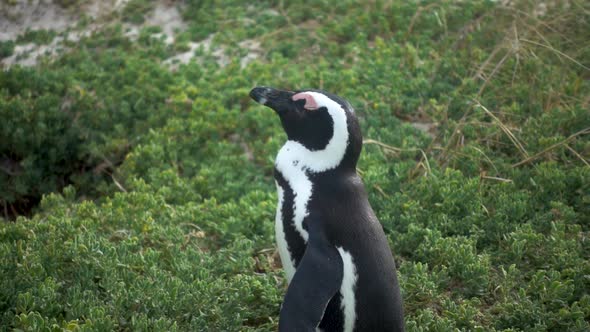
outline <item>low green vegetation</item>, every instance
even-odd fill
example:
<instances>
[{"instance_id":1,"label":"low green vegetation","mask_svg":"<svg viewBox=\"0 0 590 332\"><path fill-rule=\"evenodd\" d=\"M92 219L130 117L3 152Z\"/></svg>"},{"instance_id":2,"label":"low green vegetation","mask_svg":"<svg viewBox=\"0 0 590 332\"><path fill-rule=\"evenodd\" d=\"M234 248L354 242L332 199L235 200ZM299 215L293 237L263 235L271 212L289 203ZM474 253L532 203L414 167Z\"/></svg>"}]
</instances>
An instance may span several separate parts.
<instances>
[{"instance_id":1,"label":"low green vegetation","mask_svg":"<svg viewBox=\"0 0 590 332\"><path fill-rule=\"evenodd\" d=\"M48 44L53 40L56 35L55 31L52 30L40 29L33 30L27 29L24 33L17 38L16 41L18 44L33 43L41 45Z\"/></svg>"},{"instance_id":2,"label":"low green vegetation","mask_svg":"<svg viewBox=\"0 0 590 332\"><path fill-rule=\"evenodd\" d=\"M457 2L453 1L291 2L216 2L188 0L181 11L189 27L170 45L152 35L160 29L145 27L136 42L128 39L122 25L115 22L78 42L61 56L32 68L10 67L0 73L0 223L0 330L35 331L89 330L106 331L275 331L285 284L274 246L274 215L276 199L272 177L273 159L285 139L274 113L250 101L248 91L257 84L288 88L319 87L346 97L355 107L367 142L358 167L397 260L409 331L586 331L590 329L590 60L590 6L584 1L514 1L505 6L493 1ZM222 49L230 64L219 66L218 55L201 47L197 60L171 70L164 60L211 35L211 49ZM134 1L122 12L143 17L155 4L150 1ZM246 39L261 43L258 58L244 66L239 61L252 51L242 44ZM415 129L422 122L430 131Z\"/></svg>"},{"instance_id":3,"label":"low green vegetation","mask_svg":"<svg viewBox=\"0 0 590 332\"><path fill-rule=\"evenodd\" d=\"M0 41L0 58L3 58L11 56L14 52L15 44L12 40L7 40L9 41Z\"/></svg>"},{"instance_id":4,"label":"low green vegetation","mask_svg":"<svg viewBox=\"0 0 590 332\"><path fill-rule=\"evenodd\" d=\"M155 1L151 0L130 0L127 4L122 11L122 17L123 21L138 24L144 23L146 14L153 10Z\"/></svg>"}]
</instances>

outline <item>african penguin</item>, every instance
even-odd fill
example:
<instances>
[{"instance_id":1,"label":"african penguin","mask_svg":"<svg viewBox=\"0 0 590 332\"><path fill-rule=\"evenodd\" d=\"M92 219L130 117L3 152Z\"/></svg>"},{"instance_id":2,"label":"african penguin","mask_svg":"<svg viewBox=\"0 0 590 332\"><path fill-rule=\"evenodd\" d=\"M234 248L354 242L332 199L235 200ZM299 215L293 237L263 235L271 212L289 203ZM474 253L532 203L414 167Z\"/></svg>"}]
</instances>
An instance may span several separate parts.
<instances>
[{"instance_id":1,"label":"african penguin","mask_svg":"<svg viewBox=\"0 0 590 332\"><path fill-rule=\"evenodd\" d=\"M278 114L288 139L278 153L275 163L275 180L279 199L276 213L275 228L278 249L289 286L280 310L279 331L404 331L402 303L393 256L382 227L370 206L364 186L356 171L356 166L362 147L362 138L358 122L353 109L347 101L335 95L319 90L285 91L267 87L255 87L249 94L255 101L272 109Z\"/></svg>"}]
</instances>

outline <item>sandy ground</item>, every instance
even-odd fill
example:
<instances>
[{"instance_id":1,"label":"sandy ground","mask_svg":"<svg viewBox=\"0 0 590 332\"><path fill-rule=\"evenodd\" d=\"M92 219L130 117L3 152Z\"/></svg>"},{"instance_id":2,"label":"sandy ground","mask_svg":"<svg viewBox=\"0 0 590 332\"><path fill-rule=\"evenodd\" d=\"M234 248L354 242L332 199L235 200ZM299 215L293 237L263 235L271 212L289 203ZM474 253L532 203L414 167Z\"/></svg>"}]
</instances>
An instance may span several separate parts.
<instances>
[{"instance_id":1,"label":"sandy ground","mask_svg":"<svg viewBox=\"0 0 590 332\"><path fill-rule=\"evenodd\" d=\"M68 10L61 7L52 0L15 0L10 4L6 1L0 1L0 41L14 40L29 29L34 30L42 29L55 31L60 35L47 45L38 45L34 43L20 44L15 46L13 55L0 60L1 67L9 67L16 64L24 66L34 66L40 57L45 56L52 57L67 49L63 45L64 40L77 41L82 37L91 35L94 31L111 22L103 18L107 17L114 12L123 9L129 0L89 0L75 10ZM142 27L147 26L161 26L162 33L154 35L155 38L164 36L165 43L172 44L177 33L186 29L188 25L183 21L177 6L173 2L163 0L157 3L153 11L146 16L145 22L141 25L124 24L125 35L132 40L137 38ZM195 51L201 48L215 57L219 65L224 66L231 61L225 54L223 47L211 49L213 34L206 39L200 42L190 43L189 51L178 54L163 62L175 71L180 64L185 64L195 58ZM262 54L259 41L247 40L240 43L240 46L249 50L248 54L239 60L242 67ZM76 25L83 15L91 19L91 23L81 29Z\"/></svg>"},{"instance_id":2,"label":"sandy ground","mask_svg":"<svg viewBox=\"0 0 590 332\"><path fill-rule=\"evenodd\" d=\"M32 43L16 45L12 56L2 59L0 63L4 66L19 64L25 66L34 66L40 56L54 56L64 49L63 43L66 39L74 42L98 29L101 25L96 22L102 17L124 7L128 0L107 0L103 1L97 0L87 1L75 10L62 8L51 0L15 0L10 3L6 1L0 2L0 41L13 40L28 30L52 30L64 36L57 36L48 45L39 45ZM93 21L82 30L77 28L77 24L83 14Z\"/></svg>"},{"instance_id":3,"label":"sandy ground","mask_svg":"<svg viewBox=\"0 0 590 332\"><path fill-rule=\"evenodd\" d=\"M75 11L62 8L61 6L54 4L53 0L13 0L13 1L0 1L0 41L15 39L19 35L23 33L28 29L33 30L44 29L59 32L74 28L80 18L82 13L94 20L120 9L129 1L127 0L96 0L86 1L78 8Z\"/></svg>"}]
</instances>

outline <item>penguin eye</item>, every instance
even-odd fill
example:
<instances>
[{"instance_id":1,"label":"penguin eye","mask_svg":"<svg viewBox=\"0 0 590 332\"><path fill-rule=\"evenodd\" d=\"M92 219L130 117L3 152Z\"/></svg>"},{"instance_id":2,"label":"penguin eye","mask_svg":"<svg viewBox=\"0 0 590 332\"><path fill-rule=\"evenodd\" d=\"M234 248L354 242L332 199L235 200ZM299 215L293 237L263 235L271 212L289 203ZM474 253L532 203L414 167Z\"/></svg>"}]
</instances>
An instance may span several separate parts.
<instances>
[{"instance_id":1,"label":"penguin eye","mask_svg":"<svg viewBox=\"0 0 590 332\"><path fill-rule=\"evenodd\" d=\"M292 100L294 101L303 100L305 101L304 105L304 109L307 110L311 111L316 110L319 108L316 101L312 95L304 92L300 93L298 93L292 96Z\"/></svg>"}]
</instances>

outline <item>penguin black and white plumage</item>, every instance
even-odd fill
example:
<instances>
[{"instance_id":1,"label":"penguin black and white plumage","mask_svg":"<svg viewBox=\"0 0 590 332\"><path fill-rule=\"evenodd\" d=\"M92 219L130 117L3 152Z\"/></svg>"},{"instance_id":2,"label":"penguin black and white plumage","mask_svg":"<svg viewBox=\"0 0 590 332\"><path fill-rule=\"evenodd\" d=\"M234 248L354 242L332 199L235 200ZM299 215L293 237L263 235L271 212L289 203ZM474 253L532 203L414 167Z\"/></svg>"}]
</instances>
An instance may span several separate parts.
<instances>
[{"instance_id":1,"label":"penguin black and white plumage","mask_svg":"<svg viewBox=\"0 0 590 332\"><path fill-rule=\"evenodd\" d=\"M356 172L356 166L362 147L362 138L358 122L353 109L347 101L335 95L319 90L285 91L267 87L256 87L249 94L255 101L272 109L278 114L288 139L278 153L275 164L275 178L279 200L276 213L275 228L278 249L289 286L280 312L279 331L404 331L402 303L393 256L382 227L371 207L362 181Z\"/></svg>"}]
</instances>

